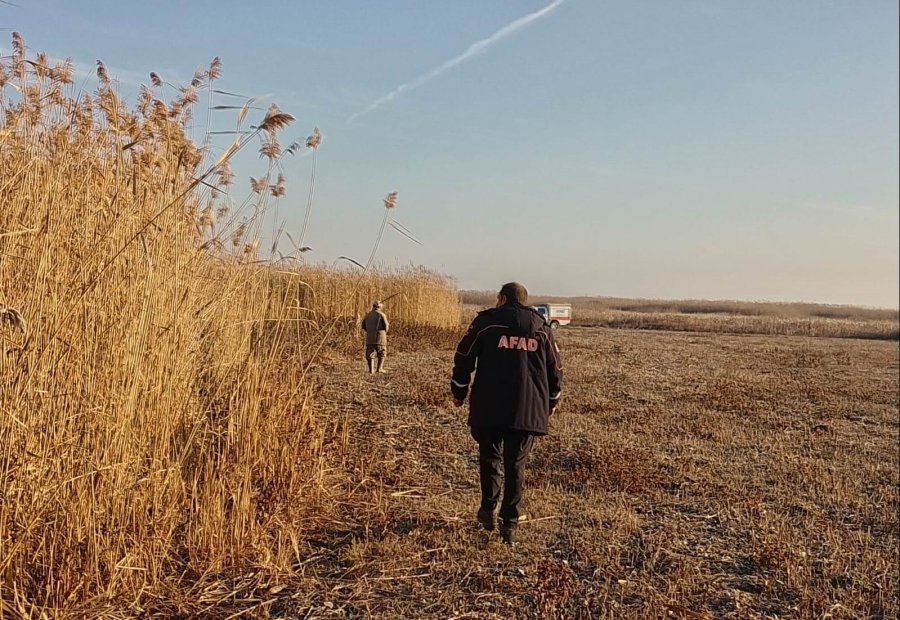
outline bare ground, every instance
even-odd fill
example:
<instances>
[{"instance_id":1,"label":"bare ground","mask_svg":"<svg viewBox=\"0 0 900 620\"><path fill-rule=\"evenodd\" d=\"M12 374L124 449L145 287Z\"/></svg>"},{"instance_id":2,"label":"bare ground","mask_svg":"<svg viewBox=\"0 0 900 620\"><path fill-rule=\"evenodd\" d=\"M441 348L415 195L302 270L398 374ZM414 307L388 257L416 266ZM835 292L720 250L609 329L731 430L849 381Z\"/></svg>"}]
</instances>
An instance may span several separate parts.
<instances>
[{"instance_id":1,"label":"bare ground","mask_svg":"<svg viewBox=\"0 0 900 620\"><path fill-rule=\"evenodd\" d=\"M363 373L363 361L325 360L317 370L318 402L329 427L331 461L322 481L324 516L302 545L299 576L265 608L273 616L312 618L897 618L898 608L898 344L869 341L571 328L559 333L566 371L563 407L553 421L552 435L539 441L531 459L521 542L511 549L473 525L478 496L475 449L465 424L465 412L448 404L447 389L452 351L443 349L393 354L389 359L390 374L372 378Z\"/></svg>"}]
</instances>

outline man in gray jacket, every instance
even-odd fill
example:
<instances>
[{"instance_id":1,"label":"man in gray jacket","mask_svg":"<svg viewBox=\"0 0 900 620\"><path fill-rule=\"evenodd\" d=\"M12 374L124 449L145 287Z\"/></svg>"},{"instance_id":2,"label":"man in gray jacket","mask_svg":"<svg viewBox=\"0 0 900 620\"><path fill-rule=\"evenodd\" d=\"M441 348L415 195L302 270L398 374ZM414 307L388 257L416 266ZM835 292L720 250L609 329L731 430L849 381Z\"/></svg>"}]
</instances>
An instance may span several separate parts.
<instances>
[{"instance_id":1,"label":"man in gray jacket","mask_svg":"<svg viewBox=\"0 0 900 620\"><path fill-rule=\"evenodd\" d=\"M362 319L361 328L366 334L366 357L369 373L385 373L384 362L386 357L387 335L389 324L387 317L382 310L382 304L379 300L373 303L372 310Z\"/></svg>"}]
</instances>

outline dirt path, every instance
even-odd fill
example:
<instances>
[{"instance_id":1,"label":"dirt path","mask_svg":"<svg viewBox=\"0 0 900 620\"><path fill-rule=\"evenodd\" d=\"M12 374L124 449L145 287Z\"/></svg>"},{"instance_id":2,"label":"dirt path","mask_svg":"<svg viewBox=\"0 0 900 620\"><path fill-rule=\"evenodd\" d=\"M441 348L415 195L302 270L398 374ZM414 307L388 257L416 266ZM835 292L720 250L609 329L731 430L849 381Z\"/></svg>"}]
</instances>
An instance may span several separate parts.
<instances>
[{"instance_id":1,"label":"dirt path","mask_svg":"<svg viewBox=\"0 0 900 620\"><path fill-rule=\"evenodd\" d=\"M291 603L290 611L304 617L459 618L659 618L664 616L690 618L839 617L897 617L897 512L898 364L896 344L858 341L652 333L583 329L560 334L567 372L564 404L550 437L540 440L531 461L521 542L511 550L475 527L473 517L478 498L475 452L465 424L465 412L448 404L449 350L392 354L387 375L369 377L362 361L328 360L318 371L326 418L335 425L328 478L330 520L311 540L303 570L309 590Z\"/></svg>"}]
</instances>

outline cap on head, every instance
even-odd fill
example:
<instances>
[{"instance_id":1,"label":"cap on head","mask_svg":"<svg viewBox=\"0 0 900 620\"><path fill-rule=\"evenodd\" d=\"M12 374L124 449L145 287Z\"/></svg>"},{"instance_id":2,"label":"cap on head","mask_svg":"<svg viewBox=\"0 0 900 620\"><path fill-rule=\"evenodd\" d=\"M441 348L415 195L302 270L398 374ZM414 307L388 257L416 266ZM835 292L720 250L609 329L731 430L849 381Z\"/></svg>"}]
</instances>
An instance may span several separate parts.
<instances>
[{"instance_id":1,"label":"cap on head","mask_svg":"<svg viewBox=\"0 0 900 620\"><path fill-rule=\"evenodd\" d=\"M375 301L372 306L374 310L375 309L379 309L382 308L383 305L381 301Z\"/></svg>"},{"instance_id":2,"label":"cap on head","mask_svg":"<svg viewBox=\"0 0 900 620\"><path fill-rule=\"evenodd\" d=\"M511 282L503 285L498 295L505 297L507 303L527 304L528 296L528 292L524 285L517 282Z\"/></svg>"}]
</instances>

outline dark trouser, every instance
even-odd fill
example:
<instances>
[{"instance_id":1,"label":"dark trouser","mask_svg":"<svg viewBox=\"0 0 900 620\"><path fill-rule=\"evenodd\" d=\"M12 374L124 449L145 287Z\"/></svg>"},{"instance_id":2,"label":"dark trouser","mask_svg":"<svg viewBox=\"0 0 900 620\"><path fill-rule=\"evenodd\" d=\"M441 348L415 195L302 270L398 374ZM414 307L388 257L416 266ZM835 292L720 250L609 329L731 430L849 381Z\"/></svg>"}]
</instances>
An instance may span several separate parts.
<instances>
[{"instance_id":1,"label":"dark trouser","mask_svg":"<svg viewBox=\"0 0 900 620\"><path fill-rule=\"evenodd\" d=\"M366 344L366 358L370 372L375 370L375 360L377 359L378 366L377 367L379 370L383 366L386 355L386 345L376 344Z\"/></svg>"},{"instance_id":2,"label":"dark trouser","mask_svg":"<svg viewBox=\"0 0 900 620\"><path fill-rule=\"evenodd\" d=\"M366 356L367 360L372 360L373 358L384 359L386 356L386 345L378 344L366 344Z\"/></svg>"},{"instance_id":3,"label":"dark trouser","mask_svg":"<svg viewBox=\"0 0 900 620\"><path fill-rule=\"evenodd\" d=\"M501 475L503 478L503 496L499 514L500 518L509 523L516 523L520 517L519 506L523 496L524 474L524 467L534 442L534 436L518 432L472 427L471 434L479 446L479 467L481 490L481 509L491 511L496 508L501 492ZM501 460L504 468L501 473Z\"/></svg>"}]
</instances>

